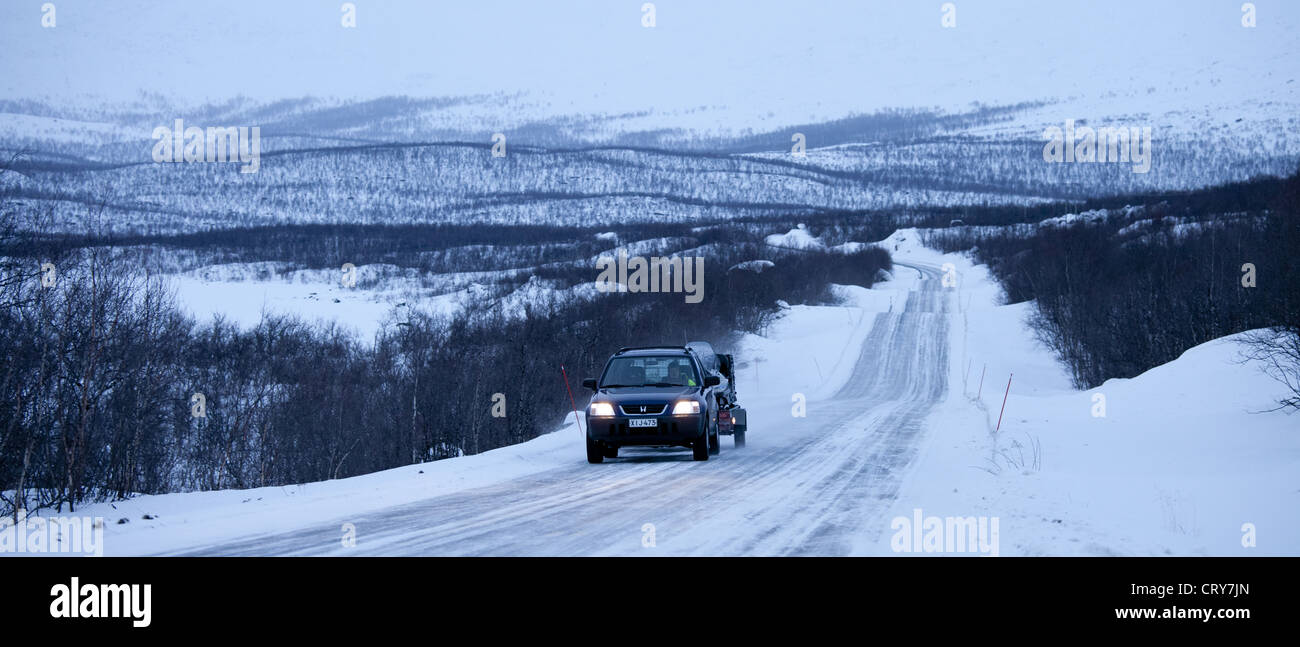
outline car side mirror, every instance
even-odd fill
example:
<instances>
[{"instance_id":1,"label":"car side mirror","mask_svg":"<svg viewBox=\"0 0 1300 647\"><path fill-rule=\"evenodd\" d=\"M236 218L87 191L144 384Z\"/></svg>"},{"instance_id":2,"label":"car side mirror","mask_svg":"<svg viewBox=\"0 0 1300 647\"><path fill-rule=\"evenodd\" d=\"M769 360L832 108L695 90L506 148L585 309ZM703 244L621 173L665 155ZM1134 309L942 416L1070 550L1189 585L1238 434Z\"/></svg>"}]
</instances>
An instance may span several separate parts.
<instances>
[{"instance_id":1,"label":"car side mirror","mask_svg":"<svg viewBox=\"0 0 1300 647\"><path fill-rule=\"evenodd\" d=\"M582 381L583 388L584 387L592 390L596 390L597 384L597 380L594 378L587 378Z\"/></svg>"},{"instance_id":2,"label":"car side mirror","mask_svg":"<svg viewBox=\"0 0 1300 647\"><path fill-rule=\"evenodd\" d=\"M707 387L716 386L720 385L721 379L717 376L706 376L704 379L704 386Z\"/></svg>"}]
</instances>

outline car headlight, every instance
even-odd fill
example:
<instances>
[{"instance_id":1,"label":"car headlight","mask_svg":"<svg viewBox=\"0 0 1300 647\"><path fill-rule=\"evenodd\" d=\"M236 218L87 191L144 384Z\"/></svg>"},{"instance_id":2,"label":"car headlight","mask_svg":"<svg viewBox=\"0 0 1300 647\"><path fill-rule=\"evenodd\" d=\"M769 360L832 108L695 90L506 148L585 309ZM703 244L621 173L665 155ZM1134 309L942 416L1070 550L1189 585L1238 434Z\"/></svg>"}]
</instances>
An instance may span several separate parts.
<instances>
[{"instance_id":1,"label":"car headlight","mask_svg":"<svg viewBox=\"0 0 1300 647\"><path fill-rule=\"evenodd\" d=\"M700 410L700 405L698 401L692 400L681 400L676 403L673 409L673 415L690 415L699 414Z\"/></svg>"},{"instance_id":2,"label":"car headlight","mask_svg":"<svg viewBox=\"0 0 1300 647\"><path fill-rule=\"evenodd\" d=\"M603 402L596 402L591 404L589 411L589 415L593 417L611 417L615 416L613 407L611 403Z\"/></svg>"}]
</instances>

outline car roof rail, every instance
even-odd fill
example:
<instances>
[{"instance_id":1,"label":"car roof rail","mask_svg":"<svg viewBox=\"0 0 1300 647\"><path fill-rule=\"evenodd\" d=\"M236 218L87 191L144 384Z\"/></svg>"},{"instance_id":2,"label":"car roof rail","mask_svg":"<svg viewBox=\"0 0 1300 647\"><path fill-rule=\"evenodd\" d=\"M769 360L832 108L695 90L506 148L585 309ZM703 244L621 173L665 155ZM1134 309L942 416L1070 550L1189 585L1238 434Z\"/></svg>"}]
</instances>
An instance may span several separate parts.
<instances>
[{"instance_id":1,"label":"car roof rail","mask_svg":"<svg viewBox=\"0 0 1300 647\"><path fill-rule=\"evenodd\" d=\"M685 350L690 351L689 348L682 346L660 345L653 346L625 347L619 349L615 354L620 354L628 351L647 350Z\"/></svg>"}]
</instances>

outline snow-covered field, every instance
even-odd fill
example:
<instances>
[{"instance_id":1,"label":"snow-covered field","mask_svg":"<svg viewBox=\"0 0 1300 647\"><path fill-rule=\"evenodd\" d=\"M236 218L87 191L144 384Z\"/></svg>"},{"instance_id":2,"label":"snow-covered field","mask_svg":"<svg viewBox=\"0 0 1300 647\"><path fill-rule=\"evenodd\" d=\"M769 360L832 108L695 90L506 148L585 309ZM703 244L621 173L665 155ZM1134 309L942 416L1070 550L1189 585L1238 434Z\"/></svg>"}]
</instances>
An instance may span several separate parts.
<instances>
[{"instance_id":1,"label":"snow-covered field","mask_svg":"<svg viewBox=\"0 0 1300 647\"><path fill-rule=\"evenodd\" d=\"M467 309L480 308L489 304L509 316L521 314L526 303L535 307L551 302L558 304L577 298L592 299L600 295L594 282L563 289L535 276L519 287L498 296L492 285L510 271L418 276L414 269L406 272L410 277L389 277L361 284L372 266L357 266L358 284L347 288L340 281L341 272L307 270L251 276L250 271L264 264L231 264L205 267L168 277L182 309L203 324L218 316L244 329L252 328L269 315L289 315L317 325L334 324L355 334L364 344L372 342L380 332L390 333L417 312L434 316L450 316ZM425 279L450 286L465 285L435 291L423 283Z\"/></svg>"},{"instance_id":2,"label":"snow-covered field","mask_svg":"<svg viewBox=\"0 0 1300 647\"><path fill-rule=\"evenodd\" d=\"M373 340L397 304L406 302L397 295L377 291L342 287L337 281L239 280L201 279L190 274L172 278L180 305L199 322L206 322L218 316L245 329L253 327L266 315L294 315L308 322L335 322L355 332L364 340ZM435 310L450 299L436 297L422 302L425 308Z\"/></svg>"},{"instance_id":3,"label":"snow-covered field","mask_svg":"<svg viewBox=\"0 0 1300 647\"><path fill-rule=\"evenodd\" d=\"M348 554L336 541L350 519L385 525L384 538L367 549L387 553L513 553L516 539L524 552L584 552L557 538L490 536L487 543L439 544L421 527L430 511L455 515L454 534L529 527L578 537L593 529L589 551L599 554L645 554L634 523L625 539L609 539L600 524L576 512L627 489L622 482L690 483L720 494L673 516L659 505L681 506L668 493L663 500L647 495L642 513L649 520L667 517L692 544L672 549L665 536L664 553L721 551L723 546L749 546L745 553L892 554L890 518L924 516L998 518L1001 555L1259 555L1300 553L1300 443L1294 415L1271 410L1281 388L1251 364L1239 363L1232 338L1210 342L1132 380L1113 380L1090 392L1071 390L1066 374L1025 324L1029 304L1003 306L985 268L921 247L919 232L904 229L882 242L899 262L892 279L869 290L843 286L841 306L790 306L763 336L747 335L737 348L740 394L751 412L750 448L731 450L700 466L670 460L674 452L638 450L606 467L585 465L580 429L572 422L527 444L346 479L284 487L148 496L82 507L76 514L106 518L105 554L272 552ZM839 395L863 375L861 363L872 357L873 322L888 322L930 278L917 268L942 268L951 262L957 287L945 290L948 309L911 316L947 318L946 361L947 389L906 448L916 458L901 471L895 492L836 490L837 507L812 514L800 474L834 484L839 477L809 468L853 459L819 452L844 452L885 432L881 407L864 408L855 422L822 425ZM768 451L792 442L808 445L807 456L783 459L788 468L765 464ZM754 498L739 506L721 496L748 474ZM850 536L826 536L800 525L809 519L854 528ZM780 544L762 532L764 519L789 515L778 535ZM791 417L795 393L810 402L807 419ZM1000 432L994 433L1008 376L1014 373ZM1257 547L1242 547L1245 523L1254 527ZM1097 392L1105 396L1105 416L1094 416ZM367 522L357 521L359 546L366 546ZM871 508L877 496L885 496L884 508ZM852 516L871 509L874 518Z\"/></svg>"}]
</instances>

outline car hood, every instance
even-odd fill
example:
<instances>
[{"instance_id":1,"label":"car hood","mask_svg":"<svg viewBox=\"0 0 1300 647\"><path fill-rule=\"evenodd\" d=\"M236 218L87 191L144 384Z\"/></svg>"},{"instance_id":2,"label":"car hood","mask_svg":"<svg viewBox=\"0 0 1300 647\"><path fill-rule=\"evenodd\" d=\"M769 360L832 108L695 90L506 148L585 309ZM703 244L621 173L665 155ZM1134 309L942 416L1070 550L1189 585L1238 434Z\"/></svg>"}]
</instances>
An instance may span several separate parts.
<instances>
[{"instance_id":1,"label":"car hood","mask_svg":"<svg viewBox=\"0 0 1300 647\"><path fill-rule=\"evenodd\" d=\"M593 401L597 400L619 403L653 403L668 402L685 397L697 395L699 391L699 387L619 387L615 388L601 389L593 396Z\"/></svg>"}]
</instances>

